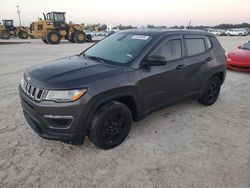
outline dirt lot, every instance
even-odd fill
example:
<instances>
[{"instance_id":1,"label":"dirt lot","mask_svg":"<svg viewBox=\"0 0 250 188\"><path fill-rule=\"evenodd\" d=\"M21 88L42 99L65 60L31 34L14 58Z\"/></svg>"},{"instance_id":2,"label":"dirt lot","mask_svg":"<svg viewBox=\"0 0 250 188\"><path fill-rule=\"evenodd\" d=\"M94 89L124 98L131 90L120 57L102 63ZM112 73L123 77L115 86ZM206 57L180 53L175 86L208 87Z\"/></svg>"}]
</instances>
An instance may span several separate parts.
<instances>
[{"instance_id":1,"label":"dirt lot","mask_svg":"<svg viewBox=\"0 0 250 188\"><path fill-rule=\"evenodd\" d=\"M0 154L0 187L61 187L83 187L90 188L94 187L109 188L113 187L156 188L171 187L185 188L189 187L198 188L250 188L250 182L250 74L232 71L228 71L226 81L222 89L220 97L217 103L210 107L201 106L195 101L189 100L152 114L140 122L134 124L128 138L121 146L109 151L103 151L96 148L87 140L82 146L69 145L59 142L45 140L36 135L24 120L18 94L17 86L25 69L33 65L40 64L50 60L78 53L91 44L72 44L65 42L57 46L46 45L38 40L31 40L31 44L5 45L0 45ZM220 41L226 50L232 50L237 46L250 39L250 37L221 37Z\"/></svg>"}]
</instances>

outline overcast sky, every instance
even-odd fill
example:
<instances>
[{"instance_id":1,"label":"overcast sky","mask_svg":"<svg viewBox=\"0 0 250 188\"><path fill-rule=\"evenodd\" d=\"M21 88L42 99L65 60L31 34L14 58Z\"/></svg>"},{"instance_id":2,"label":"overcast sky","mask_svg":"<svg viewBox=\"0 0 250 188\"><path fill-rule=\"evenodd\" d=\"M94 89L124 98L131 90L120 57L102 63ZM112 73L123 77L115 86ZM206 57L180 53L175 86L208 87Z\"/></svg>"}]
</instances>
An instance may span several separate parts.
<instances>
[{"instance_id":1,"label":"overcast sky","mask_svg":"<svg viewBox=\"0 0 250 188\"><path fill-rule=\"evenodd\" d=\"M235 23L250 22L250 0L142 0L144 1L136 0L102 0L100 1L94 0L27 0L1 0L0 13L0 20L5 19L13 19L18 26L18 18L16 10L16 5L20 6L22 20L27 26L31 22L42 16L42 12L57 11L66 11L66 20L81 23L95 23L99 22L109 24L116 24L133 25L137 26L149 24L170 26L175 25L188 25L189 20L192 20L192 25L215 25L221 23Z\"/></svg>"}]
</instances>

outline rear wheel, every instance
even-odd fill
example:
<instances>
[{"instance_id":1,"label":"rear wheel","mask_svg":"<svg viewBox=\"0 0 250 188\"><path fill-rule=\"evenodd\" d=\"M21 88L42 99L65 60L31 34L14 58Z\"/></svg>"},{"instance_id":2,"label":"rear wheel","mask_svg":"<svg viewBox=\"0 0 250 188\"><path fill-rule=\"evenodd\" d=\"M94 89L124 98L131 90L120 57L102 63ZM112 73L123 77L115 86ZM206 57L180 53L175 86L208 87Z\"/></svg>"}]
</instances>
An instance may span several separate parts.
<instances>
[{"instance_id":1,"label":"rear wheel","mask_svg":"<svg viewBox=\"0 0 250 188\"><path fill-rule=\"evenodd\" d=\"M4 40L10 39L10 34L6 32L2 33L0 35L1 40L2 39L6 39Z\"/></svg>"},{"instance_id":2,"label":"rear wheel","mask_svg":"<svg viewBox=\"0 0 250 188\"><path fill-rule=\"evenodd\" d=\"M124 141L128 134L130 130L132 122L132 116L130 111L128 107L120 102L113 101L101 107L96 113L92 121L90 130L89 135L88 134L90 140L98 147L102 149L111 149L119 145Z\"/></svg>"},{"instance_id":3,"label":"rear wheel","mask_svg":"<svg viewBox=\"0 0 250 188\"><path fill-rule=\"evenodd\" d=\"M29 33L25 32L22 31L18 33L18 37L21 39L27 39L28 38L28 34Z\"/></svg>"},{"instance_id":4,"label":"rear wheel","mask_svg":"<svg viewBox=\"0 0 250 188\"><path fill-rule=\"evenodd\" d=\"M83 32L79 30L76 30L74 33L74 37L73 37L75 42L78 43L84 43L86 40L86 34Z\"/></svg>"},{"instance_id":5,"label":"rear wheel","mask_svg":"<svg viewBox=\"0 0 250 188\"><path fill-rule=\"evenodd\" d=\"M219 95L221 87L221 81L219 77L217 76L213 76L209 81L208 85L204 92L202 97L199 99L198 100L199 103L204 105L209 106L215 103Z\"/></svg>"},{"instance_id":6,"label":"rear wheel","mask_svg":"<svg viewBox=\"0 0 250 188\"><path fill-rule=\"evenodd\" d=\"M49 31L46 35L46 41L50 44L56 44L60 43L61 39L61 36L59 32L57 31Z\"/></svg>"}]
</instances>

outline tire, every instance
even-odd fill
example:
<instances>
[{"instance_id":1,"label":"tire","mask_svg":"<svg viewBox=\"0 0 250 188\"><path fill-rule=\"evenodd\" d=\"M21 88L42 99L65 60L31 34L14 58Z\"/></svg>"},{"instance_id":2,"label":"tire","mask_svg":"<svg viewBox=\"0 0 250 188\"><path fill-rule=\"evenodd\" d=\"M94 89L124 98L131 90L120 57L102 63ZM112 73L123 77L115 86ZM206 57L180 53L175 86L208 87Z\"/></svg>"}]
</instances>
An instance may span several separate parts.
<instances>
[{"instance_id":1,"label":"tire","mask_svg":"<svg viewBox=\"0 0 250 188\"><path fill-rule=\"evenodd\" d=\"M230 32L229 34L228 32L227 36L231 36Z\"/></svg>"},{"instance_id":2,"label":"tire","mask_svg":"<svg viewBox=\"0 0 250 188\"><path fill-rule=\"evenodd\" d=\"M22 31L18 33L18 37L21 39L28 39L28 35L29 36L27 32L24 32Z\"/></svg>"},{"instance_id":3,"label":"tire","mask_svg":"<svg viewBox=\"0 0 250 188\"><path fill-rule=\"evenodd\" d=\"M92 42L92 36L90 35L86 35L86 41L88 42Z\"/></svg>"},{"instance_id":4,"label":"tire","mask_svg":"<svg viewBox=\"0 0 250 188\"><path fill-rule=\"evenodd\" d=\"M241 33L239 33L239 36L243 36L243 34Z\"/></svg>"},{"instance_id":5,"label":"tire","mask_svg":"<svg viewBox=\"0 0 250 188\"><path fill-rule=\"evenodd\" d=\"M201 98L199 99L198 100L199 103L204 105L207 106L213 105L216 101L220 93L221 85L221 81L219 77L217 76L213 76L209 81L209 82Z\"/></svg>"},{"instance_id":6,"label":"tire","mask_svg":"<svg viewBox=\"0 0 250 188\"><path fill-rule=\"evenodd\" d=\"M42 40L45 44L49 44L48 43L46 39L42 39Z\"/></svg>"},{"instance_id":7,"label":"tire","mask_svg":"<svg viewBox=\"0 0 250 188\"><path fill-rule=\"evenodd\" d=\"M49 45L50 44L59 44L61 40L61 36L59 32L57 31L49 31L48 33L47 31L46 37L47 38L45 38Z\"/></svg>"},{"instance_id":8,"label":"tire","mask_svg":"<svg viewBox=\"0 0 250 188\"><path fill-rule=\"evenodd\" d=\"M1 40L2 39L6 39L4 40L10 39L10 34L6 32L2 33L0 35Z\"/></svg>"},{"instance_id":9,"label":"tire","mask_svg":"<svg viewBox=\"0 0 250 188\"><path fill-rule=\"evenodd\" d=\"M119 102L113 101L103 106L97 111L92 120L90 129L88 137L92 141L94 145L102 149L111 149L121 144L125 139L128 135L131 127L132 121L132 116L131 112L127 106Z\"/></svg>"},{"instance_id":10,"label":"tire","mask_svg":"<svg viewBox=\"0 0 250 188\"><path fill-rule=\"evenodd\" d=\"M76 30L74 33L74 37L73 37L75 42L78 43L84 43L86 40L86 34L83 32L79 30Z\"/></svg>"}]
</instances>

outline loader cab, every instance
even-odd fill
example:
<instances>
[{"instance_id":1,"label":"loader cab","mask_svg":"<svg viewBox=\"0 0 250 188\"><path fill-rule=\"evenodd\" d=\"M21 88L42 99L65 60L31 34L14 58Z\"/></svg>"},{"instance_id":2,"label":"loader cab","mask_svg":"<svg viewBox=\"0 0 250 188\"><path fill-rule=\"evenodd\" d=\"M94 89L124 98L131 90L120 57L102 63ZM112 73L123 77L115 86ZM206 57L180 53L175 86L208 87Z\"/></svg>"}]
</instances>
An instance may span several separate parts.
<instances>
[{"instance_id":1,"label":"loader cab","mask_svg":"<svg viewBox=\"0 0 250 188\"><path fill-rule=\"evenodd\" d=\"M66 29L65 18L65 12L49 12L51 13L47 13L46 18L48 20L52 20L55 28L57 29L64 30Z\"/></svg>"},{"instance_id":2,"label":"loader cab","mask_svg":"<svg viewBox=\"0 0 250 188\"><path fill-rule=\"evenodd\" d=\"M3 20L3 25L5 28L6 29L11 30L15 30L15 28L13 24L13 20Z\"/></svg>"}]
</instances>

